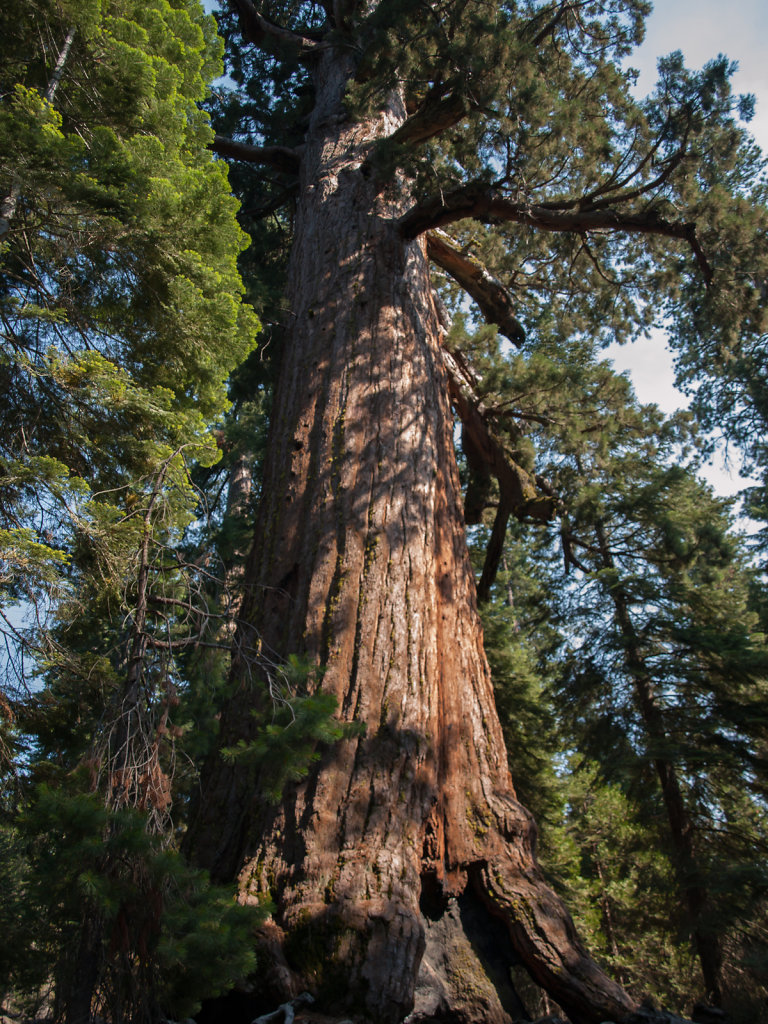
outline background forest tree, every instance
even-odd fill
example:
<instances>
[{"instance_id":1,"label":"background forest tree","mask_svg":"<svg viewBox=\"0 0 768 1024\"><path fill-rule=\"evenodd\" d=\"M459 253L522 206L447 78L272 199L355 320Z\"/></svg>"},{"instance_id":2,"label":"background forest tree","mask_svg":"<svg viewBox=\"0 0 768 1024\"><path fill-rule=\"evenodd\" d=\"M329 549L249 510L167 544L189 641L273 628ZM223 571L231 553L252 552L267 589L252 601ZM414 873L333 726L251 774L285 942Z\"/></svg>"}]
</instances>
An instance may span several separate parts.
<instances>
[{"instance_id":1,"label":"background forest tree","mask_svg":"<svg viewBox=\"0 0 768 1024\"><path fill-rule=\"evenodd\" d=\"M685 1013L702 997L747 1022L765 1015L765 660L762 576L735 535L728 511L694 476L708 440L690 416L665 422L600 361L600 347L667 320L704 429L716 423L762 473L765 229L763 160L740 122L750 103L730 94L727 60L690 73L677 54L662 63L657 93L643 104L631 98L621 61L641 36L645 4L233 4L219 15L230 76L205 103L218 133L214 142L199 104L218 67L213 24L193 2L101 5L32 4L5 13L3 85L3 322L4 326L2 476L4 607L21 599L35 610L31 626L6 613L8 683L3 692L4 858L11 953L1 967L8 993L41 993L54 971L54 1017L125 1019L183 1012L253 968L251 926L273 900L255 1007L310 985L327 1009L399 1021L416 999L416 1019L512 1020L562 1005L573 1021L629 1020L643 997ZM533 860L534 831L508 780L463 543L467 522L492 676L517 794L539 821L543 876ZM211 161L208 146L227 159L250 245L239 260L247 295L265 325L258 352L233 261L241 245L221 161ZM257 909L243 917L173 850L182 830L187 855ZM625 989L614 986L587 955L545 879L567 899L591 953ZM490 933L506 961L498 973L478 935Z\"/></svg>"},{"instance_id":2,"label":"background forest tree","mask_svg":"<svg viewBox=\"0 0 768 1024\"><path fill-rule=\"evenodd\" d=\"M196 4L157 2L78 3L7 4L2 11L2 287L0 301L3 330L0 486L3 633L5 638L2 744L4 891L8 896L2 959L2 989L42 997L53 982L52 1013L71 1022L88 1020L94 1004L111 1019L155 1019L160 1011L190 1012L201 996L223 988L253 962L242 941L251 926L226 892L212 889L202 873L191 871L174 851L170 809L175 746L182 731L179 658L204 629L203 578L217 566L187 556L182 540L199 512L192 472L220 457L211 427L227 410L225 379L253 345L257 322L242 298L236 260L243 243L223 166L210 159L208 117L198 108L222 58L214 23Z\"/></svg>"}]
</instances>

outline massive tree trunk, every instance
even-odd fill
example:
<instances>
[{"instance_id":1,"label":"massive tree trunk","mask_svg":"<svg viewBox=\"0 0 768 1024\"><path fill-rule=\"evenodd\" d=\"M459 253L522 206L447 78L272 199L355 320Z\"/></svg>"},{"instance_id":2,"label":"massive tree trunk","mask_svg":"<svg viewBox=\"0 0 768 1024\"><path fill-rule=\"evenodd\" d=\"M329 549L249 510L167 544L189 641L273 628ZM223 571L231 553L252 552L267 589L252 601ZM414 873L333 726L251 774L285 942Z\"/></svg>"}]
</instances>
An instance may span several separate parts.
<instances>
[{"instance_id":1,"label":"massive tree trunk","mask_svg":"<svg viewBox=\"0 0 768 1024\"><path fill-rule=\"evenodd\" d=\"M252 707L264 703L269 664L301 652L322 668L321 686L336 697L341 718L366 724L366 733L326 748L306 780L289 788L278 807L263 802L245 770L216 759L208 767L190 845L197 859L221 879L237 876L244 901L269 895L277 906L270 929L287 961L286 985L307 985L329 1006L381 1022L441 1017L487 1024L523 1014L507 984L485 960L477 935L502 927L511 952L578 1023L628 1019L631 1002L585 955L562 903L545 885L535 861L535 825L515 797L485 657L465 539L449 402L424 240L404 241L396 220L410 204L407 181L382 193L364 164L374 137L391 133L406 116L399 99L365 122L351 121L341 105L348 70L337 55L319 57L315 70L317 100L304 151L288 288L288 337L276 395L271 444L234 661L238 689L221 721L224 745L249 736Z\"/></svg>"}]
</instances>

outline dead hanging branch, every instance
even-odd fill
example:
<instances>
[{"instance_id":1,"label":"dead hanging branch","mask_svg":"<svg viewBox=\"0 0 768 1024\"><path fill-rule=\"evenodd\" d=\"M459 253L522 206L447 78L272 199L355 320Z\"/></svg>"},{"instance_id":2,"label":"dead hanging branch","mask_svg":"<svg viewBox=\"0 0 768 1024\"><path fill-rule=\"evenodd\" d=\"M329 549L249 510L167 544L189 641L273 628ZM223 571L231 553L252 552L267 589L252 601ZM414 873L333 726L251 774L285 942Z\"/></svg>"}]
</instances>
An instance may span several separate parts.
<instances>
[{"instance_id":1,"label":"dead hanging branch","mask_svg":"<svg viewBox=\"0 0 768 1024\"><path fill-rule=\"evenodd\" d=\"M465 500L465 522L469 525L479 523L483 510L487 507L491 476L497 479L500 495L499 503L478 589L478 602L487 601L500 564L509 516L542 523L552 521L559 505L552 487L540 476L534 476L517 463L493 428L492 410L486 407L479 390L479 382L461 353L442 347L441 351L447 376L451 402L462 424L462 445L475 486L468 485ZM450 316L439 294L434 292L434 301L442 331L447 334L450 329ZM505 417L505 428L516 439L523 434L511 418Z\"/></svg>"},{"instance_id":2,"label":"dead hanging branch","mask_svg":"<svg viewBox=\"0 0 768 1024\"><path fill-rule=\"evenodd\" d=\"M514 304L511 294L504 286L476 257L460 248L445 232L437 229L426 233L428 256L456 281L477 304L486 321L497 326L502 334L519 347L525 341L525 332L520 322L514 314Z\"/></svg>"},{"instance_id":3,"label":"dead hanging branch","mask_svg":"<svg viewBox=\"0 0 768 1024\"><path fill-rule=\"evenodd\" d=\"M498 570L509 518L511 514L520 520L532 520L542 523L551 521L555 516L556 502L551 495L541 493L535 477L513 459L493 430L481 398L477 391L477 381L460 354L443 349L442 354L448 377L451 402L463 425L463 444L475 466L480 466L497 479L500 493L499 506L487 551L478 592L478 601L487 600Z\"/></svg>"},{"instance_id":4,"label":"dead hanging branch","mask_svg":"<svg viewBox=\"0 0 768 1024\"><path fill-rule=\"evenodd\" d=\"M520 519L534 519L545 522L553 519L554 501L550 496L539 494L534 476L513 460L499 438L492 431L483 402L477 391L477 382L472 372L460 354L443 349L442 356L448 376L451 401L476 452L482 457L492 474L498 480L504 501L515 516Z\"/></svg>"},{"instance_id":5,"label":"dead hanging branch","mask_svg":"<svg viewBox=\"0 0 768 1024\"><path fill-rule=\"evenodd\" d=\"M510 515L510 509L505 503L500 502L495 516L490 538L486 550L482 573L477 585L477 594L478 604L482 605L489 601L491 588L496 578L503 553L505 537Z\"/></svg>"}]
</instances>

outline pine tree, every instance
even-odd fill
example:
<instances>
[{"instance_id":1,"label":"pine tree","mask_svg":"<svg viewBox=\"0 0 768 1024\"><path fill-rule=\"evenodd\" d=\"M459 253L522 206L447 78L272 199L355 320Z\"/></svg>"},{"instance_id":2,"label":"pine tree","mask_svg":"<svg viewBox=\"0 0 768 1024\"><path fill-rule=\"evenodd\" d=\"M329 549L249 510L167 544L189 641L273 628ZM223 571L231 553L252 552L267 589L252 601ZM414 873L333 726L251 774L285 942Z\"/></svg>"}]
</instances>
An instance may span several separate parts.
<instances>
[{"instance_id":1,"label":"pine tree","mask_svg":"<svg viewBox=\"0 0 768 1024\"><path fill-rule=\"evenodd\" d=\"M563 794L568 810L567 832L552 827L551 812L530 802L550 836L544 858L589 938L607 961L621 966L623 980L640 998L644 980L681 1010L695 1002L697 981L686 946L698 917L710 919L700 946L711 944L708 984L712 990L724 988L727 1007L753 1020L760 1007L761 974L747 969L739 934L753 934L753 951L762 931L751 909L762 901L762 829L756 826L764 776L761 702L765 673L765 643L748 603L753 577L730 527L724 501L715 501L684 462L697 438L688 414L666 423L656 409L638 407L625 381L595 359L587 339L573 345L557 337L558 363L552 361L553 342L542 332L531 355L503 356L495 339L480 331L462 338L482 401L492 410L505 401L512 428L509 445L524 427L559 516L556 529L508 529L503 562L528 565L527 573L514 572L515 589L502 571L489 592L523 597L513 614L516 635L501 641L509 659L518 639L546 654L538 678L550 680L550 698L558 689L563 746L593 761L599 771L580 769ZM671 914L652 917L624 896L612 906L605 885L613 862L628 864L627 835L612 825L597 843L591 806L604 806L607 825L623 802L633 826L636 860L638 842L657 852L647 863L666 867L650 876ZM550 602L548 612L525 606L531 575ZM681 859L692 860L694 847L704 864L697 893L691 893L693 866L681 871ZM526 719L524 706L516 723L503 716L508 744L518 749L517 732ZM499 628L494 629L488 654L493 667L498 663ZM577 836L580 865L564 853ZM654 788L653 747L663 752L655 761L662 787ZM519 763L524 787L531 768L525 755ZM673 959L668 962L650 954L655 944ZM491 488L485 498L491 506L498 500ZM588 777L587 800L579 777ZM488 555L480 579L488 577Z\"/></svg>"},{"instance_id":2,"label":"pine tree","mask_svg":"<svg viewBox=\"0 0 768 1024\"><path fill-rule=\"evenodd\" d=\"M657 412L631 408L597 439L578 434L561 447L560 463L548 474L568 510L562 529L566 562L582 580L560 590L562 613L575 639L563 688L563 708L578 748L602 766L606 775L638 794L655 776L659 790L656 814L663 808L667 830L665 843L677 876L681 929L692 937L710 999L722 1002L724 974L738 972L738 963L723 964L723 946L732 927L738 931L750 915L741 893L750 885L752 901L760 899L765 881L760 870L746 870L765 843L760 827L755 828L765 769L761 753L765 723L761 708L767 667L765 641L749 608L750 574L724 508L678 459L687 431L660 421Z\"/></svg>"},{"instance_id":3,"label":"pine tree","mask_svg":"<svg viewBox=\"0 0 768 1024\"><path fill-rule=\"evenodd\" d=\"M562 823L554 829L548 846L546 863L573 912L578 926L599 958L637 1000L685 1013L695 1004L701 990L700 976L690 943L681 938L675 875L664 833L663 813L654 799L638 799L638 792L628 792L622 781L607 781L605 766L580 760L569 763L563 777L563 795L567 804ZM753 993L750 1003L751 1020L759 1010L759 998Z\"/></svg>"}]
</instances>

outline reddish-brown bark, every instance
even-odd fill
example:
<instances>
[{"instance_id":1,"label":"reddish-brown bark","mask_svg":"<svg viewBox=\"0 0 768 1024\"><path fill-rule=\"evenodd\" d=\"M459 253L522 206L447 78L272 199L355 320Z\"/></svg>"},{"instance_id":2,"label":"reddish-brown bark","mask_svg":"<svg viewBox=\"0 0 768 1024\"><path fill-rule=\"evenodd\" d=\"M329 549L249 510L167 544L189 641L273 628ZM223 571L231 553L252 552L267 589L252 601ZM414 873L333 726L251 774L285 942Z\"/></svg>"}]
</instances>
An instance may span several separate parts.
<instances>
[{"instance_id":1,"label":"reddish-brown bark","mask_svg":"<svg viewBox=\"0 0 768 1024\"><path fill-rule=\"evenodd\" d=\"M397 221L411 204L404 181L396 193L379 191L364 165L375 137L395 130L406 114L397 97L379 116L362 123L347 119L342 106L345 72L339 57L320 56L316 71L318 99L304 149L288 290L288 338L276 394L271 446L251 559L234 672L240 687L222 718L223 743L249 736L251 706L264 700L260 664L244 654L258 646L274 660L302 651L323 668L322 687L336 696L341 718L366 724L366 733L328 748L305 781L290 788L278 808L260 802L243 770L217 760L209 766L191 844L197 859L221 878L237 876L244 900L270 895L277 909L266 936L284 960L283 987L307 986L320 995L322 1009L337 1004L370 1020L399 1022L415 1006L423 1019L442 1011L476 1023L510 1020L469 939L469 916L485 930L502 921L516 955L577 1023L628 1018L630 1001L587 957L559 900L546 886L534 859L535 826L515 797L486 662L466 546L447 385L423 239L403 241Z\"/></svg>"}]
</instances>

